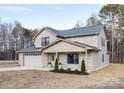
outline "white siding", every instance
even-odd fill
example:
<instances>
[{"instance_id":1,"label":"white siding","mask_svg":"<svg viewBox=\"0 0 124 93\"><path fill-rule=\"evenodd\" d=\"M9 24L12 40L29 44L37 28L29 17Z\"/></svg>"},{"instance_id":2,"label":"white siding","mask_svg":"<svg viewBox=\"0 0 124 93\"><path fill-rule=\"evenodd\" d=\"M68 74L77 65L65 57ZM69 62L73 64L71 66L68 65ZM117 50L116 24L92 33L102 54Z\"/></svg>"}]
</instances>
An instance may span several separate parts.
<instances>
[{"instance_id":1,"label":"white siding","mask_svg":"<svg viewBox=\"0 0 124 93\"><path fill-rule=\"evenodd\" d=\"M107 53L107 41L106 36L104 31L101 31L100 35L98 37L98 41L99 39L98 44L99 49L101 49L101 51L99 51L99 55L100 61L102 64L102 65L106 65L109 64L109 55ZM105 46L102 46L101 43L101 38L104 38L105 40ZM104 62L102 62L102 54L104 54Z\"/></svg>"},{"instance_id":2,"label":"white siding","mask_svg":"<svg viewBox=\"0 0 124 93\"><path fill-rule=\"evenodd\" d=\"M19 63L20 65L24 65L23 62L24 62L24 58L23 53L19 53Z\"/></svg>"},{"instance_id":3,"label":"white siding","mask_svg":"<svg viewBox=\"0 0 124 93\"><path fill-rule=\"evenodd\" d=\"M98 47L98 36L96 35L92 36L86 36L82 37L84 36L80 37L77 37L67 38L67 40L75 41L86 44L93 46Z\"/></svg>"},{"instance_id":4,"label":"white siding","mask_svg":"<svg viewBox=\"0 0 124 93\"><path fill-rule=\"evenodd\" d=\"M49 31L45 30L41 32L35 39L34 43L35 47L42 47L41 44L41 38L44 37L49 37L49 43L50 43L56 40L57 38L54 33L53 33Z\"/></svg>"},{"instance_id":5,"label":"white siding","mask_svg":"<svg viewBox=\"0 0 124 93\"><path fill-rule=\"evenodd\" d=\"M88 55L88 66L89 70L88 68L89 72L90 72L98 70L108 65L109 63L109 55L107 53L107 46L106 37L104 31L100 31L102 32L98 35L98 48L101 50L97 52L93 51L95 52L89 52ZM105 46L102 46L101 43L101 38L104 38L105 40ZM102 62L102 54L104 54L104 62Z\"/></svg>"},{"instance_id":6,"label":"white siding","mask_svg":"<svg viewBox=\"0 0 124 93\"><path fill-rule=\"evenodd\" d=\"M48 48L47 47L44 51L43 49L43 52L74 52L85 51L86 49L78 46L67 43L63 41L58 42L57 44L53 45Z\"/></svg>"}]
</instances>

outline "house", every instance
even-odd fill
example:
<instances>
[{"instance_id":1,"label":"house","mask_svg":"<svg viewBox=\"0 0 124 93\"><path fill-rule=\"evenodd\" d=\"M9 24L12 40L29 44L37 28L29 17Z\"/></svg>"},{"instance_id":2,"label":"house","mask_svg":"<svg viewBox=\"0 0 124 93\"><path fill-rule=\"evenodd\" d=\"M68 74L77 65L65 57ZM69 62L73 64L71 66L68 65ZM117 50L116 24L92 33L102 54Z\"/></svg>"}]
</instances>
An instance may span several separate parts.
<instances>
[{"instance_id":1,"label":"house","mask_svg":"<svg viewBox=\"0 0 124 93\"><path fill-rule=\"evenodd\" d=\"M104 25L98 25L96 26L84 27L76 28L65 30L56 30L50 27L44 27L37 35L33 37L33 41L35 46L25 49L18 51L19 55L19 61L20 65L35 67L47 68L48 67L48 63L51 62L53 67L56 58L58 58L59 62L62 64L62 68L64 69L68 69L69 68L73 70L77 69L80 70L81 66L81 61L85 59L86 71L89 72L95 71L104 67L108 65L109 63L109 56L107 52L107 39L106 30Z\"/></svg>"}]
</instances>

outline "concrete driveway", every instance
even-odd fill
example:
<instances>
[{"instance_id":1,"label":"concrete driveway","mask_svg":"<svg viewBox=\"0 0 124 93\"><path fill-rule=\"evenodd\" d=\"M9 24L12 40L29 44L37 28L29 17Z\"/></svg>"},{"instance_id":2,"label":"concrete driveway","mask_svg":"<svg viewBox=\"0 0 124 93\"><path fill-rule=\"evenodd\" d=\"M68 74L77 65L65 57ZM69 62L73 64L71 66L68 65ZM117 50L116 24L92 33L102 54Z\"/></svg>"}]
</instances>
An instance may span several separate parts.
<instances>
[{"instance_id":1,"label":"concrete driveway","mask_svg":"<svg viewBox=\"0 0 124 93\"><path fill-rule=\"evenodd\" d=\"M38 70L47 71L52 70L50 68L46 68L34 67L21 66L18 66L14 67L4 67L0 68L0 72L7 71L14 71L27 70Z\"/></svg>"}]
</instances>

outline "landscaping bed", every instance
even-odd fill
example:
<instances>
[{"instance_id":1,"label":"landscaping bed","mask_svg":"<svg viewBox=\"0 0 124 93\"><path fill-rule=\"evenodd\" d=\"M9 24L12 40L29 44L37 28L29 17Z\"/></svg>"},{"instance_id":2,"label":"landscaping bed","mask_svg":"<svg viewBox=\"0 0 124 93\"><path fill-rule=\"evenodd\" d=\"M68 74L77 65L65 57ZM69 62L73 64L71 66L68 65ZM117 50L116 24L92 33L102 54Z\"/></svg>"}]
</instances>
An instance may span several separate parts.
<instances>
[{"instance_id":1,"label":"landscaping bed","mask_svg":"<svg viewBox=\"0 0 124 93\"><path fill-rule=\"evenodd\" d=\"M90 74L86 72L85 62L86 61L82 60L81 65L81 70L80 71L76 69L74 70L76 71L71 70L71 68L67 68L66 70L62 68L62 63L58 63L58 59L56 59L55 62L54 70L50 71L53 72L59 73L63 73L67 74L65 73L70 74L83 75L88 75ZM51 64L50 62L49 65Z\"/></svg>"},{"instance_id":2,"label":"landscaping bed","mask_svg":"<svg viewBox=\"0 0 124 93\"><path fill-rule=\"evenodd\" d=\"M69 74L82 75L89 75L89 73L85 72L86 73L82 73L82 72L77 70L73 71L68 69L66 70L61 69L57 71L53 70L50 71L52 72L58 73Z\"/></svg>"}]
</instances>

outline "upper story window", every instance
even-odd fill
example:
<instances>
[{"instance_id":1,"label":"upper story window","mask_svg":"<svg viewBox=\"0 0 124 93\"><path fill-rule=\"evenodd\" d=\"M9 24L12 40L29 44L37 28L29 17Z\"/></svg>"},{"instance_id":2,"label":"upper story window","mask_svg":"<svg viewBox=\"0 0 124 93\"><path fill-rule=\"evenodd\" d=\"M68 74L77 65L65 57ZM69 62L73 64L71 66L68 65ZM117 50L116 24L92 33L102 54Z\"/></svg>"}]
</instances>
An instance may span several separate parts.
<instances>
[{"instance_id":1,"label":"upper story window","mask_svg":"<svg viewBox=\"0 0 124 93\"><path fill-rule=\"evenodd\" d=\"M105 39L103 38L101 38L101 45L104 46L105 46Z\"/></svg>"},{"instance_id":2,"label":"upper story window","mask_svg":"<svg viewBox=\"0 0 124 93\"><path fill-rule=\"evenodd\" d=\"M49 37L44 37L42 38L41 39L41 45L44 46L48 45L49 43Z\"/></svg>"}]
</instances>

